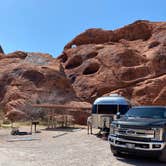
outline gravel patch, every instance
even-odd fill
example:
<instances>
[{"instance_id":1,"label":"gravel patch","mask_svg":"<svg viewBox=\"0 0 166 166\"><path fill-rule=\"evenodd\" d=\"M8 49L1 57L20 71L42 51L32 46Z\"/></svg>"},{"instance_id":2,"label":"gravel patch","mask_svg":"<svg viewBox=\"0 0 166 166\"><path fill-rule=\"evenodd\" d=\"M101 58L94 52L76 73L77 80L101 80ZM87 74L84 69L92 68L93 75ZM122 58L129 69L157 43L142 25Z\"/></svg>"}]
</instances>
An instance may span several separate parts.
<instances>
[{"instance_id":1,"label":"gravel patch","mask_svg":"<svg viewBox=\"0 0 166 166\"><path fill-rule=\"evenodd\" d=\"M135 165L136 166L162 166L166 165L154 160L139 157L117 158L113 156L110 150L108 142L98 138L94 135L87 135L86 129L76 130L72 131L64 130L53 131L41 130L43 132L36 134L31 135L33 136L9 136L10 131L6 129L0 129L0 166L131 166ZM19 137L24 137L40 138L40 140L26 141L7 142L8 139L15 138ZM26 128L23 129L26 130Z\"/></svg>"}]
</instances>

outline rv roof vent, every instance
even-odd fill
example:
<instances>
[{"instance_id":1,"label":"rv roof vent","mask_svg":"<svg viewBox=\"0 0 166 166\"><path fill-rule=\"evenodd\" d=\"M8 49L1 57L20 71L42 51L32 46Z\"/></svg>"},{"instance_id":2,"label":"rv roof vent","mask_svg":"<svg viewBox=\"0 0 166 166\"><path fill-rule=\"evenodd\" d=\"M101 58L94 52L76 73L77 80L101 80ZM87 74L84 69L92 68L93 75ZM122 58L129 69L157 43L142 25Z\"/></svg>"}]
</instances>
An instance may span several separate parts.
<instances>
[{"instance_id":1,"label":"rv roof vent","mask_svg":"<svg viewBox=\"0 0 166 166\"><path fill-rule=\"evenodd\" d=\"M110 94L109 96L113 97L117 97L121 95L114 93L116 94Z\"/></svg>"}]
</instances>

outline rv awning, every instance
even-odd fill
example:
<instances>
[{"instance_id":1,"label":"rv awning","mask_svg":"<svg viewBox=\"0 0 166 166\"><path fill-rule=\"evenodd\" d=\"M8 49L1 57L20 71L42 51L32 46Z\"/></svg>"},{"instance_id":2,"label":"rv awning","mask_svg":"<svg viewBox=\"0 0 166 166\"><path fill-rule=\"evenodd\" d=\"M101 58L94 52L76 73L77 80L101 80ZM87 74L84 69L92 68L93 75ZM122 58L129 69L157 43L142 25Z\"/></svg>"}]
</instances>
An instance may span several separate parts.
<instances>
[{"instance_id":1,"label":"rv awning","mask_svg":"<svg viewBox=\"0 0 166 166\"><path fill-rule=\"evenodd\" d=\"M62 109L66 109L81 110L90 110L92 109L92 105L88 103L84 102L70 102L72 103L64 104L65 105L59 104L35 104L31 105L34 107L41 108L47 108Z\"/></svg>"}]
</instances>

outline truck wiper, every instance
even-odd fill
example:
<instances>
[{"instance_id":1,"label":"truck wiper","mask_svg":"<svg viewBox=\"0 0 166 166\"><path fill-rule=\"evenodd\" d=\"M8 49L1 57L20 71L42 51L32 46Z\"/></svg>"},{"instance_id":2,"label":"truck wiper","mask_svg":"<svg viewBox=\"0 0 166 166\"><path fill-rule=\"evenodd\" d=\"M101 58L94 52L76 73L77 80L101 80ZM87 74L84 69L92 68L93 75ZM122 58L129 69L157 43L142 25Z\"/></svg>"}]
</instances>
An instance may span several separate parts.
<instances>
[{"instance_id":1,"label":"truck wiper","mask_svg":"<svg viewBox=\"0 0 166 166\"><path fill-rule=\"evenodd\" d=\"M131 118L141 118L137 116L133 116L129 115L130 116L126 116L124 117Z\"/></svg>"},{"instance_id":2,"label":"truck wiper","mask_svg":"<svg viewBox=\"0 0 166 166\"><path fill-rule=\"evenodd\" d=\"M153 117L149 116L140 116L140 118L149 118L153 119Z\"/></svg>"}]
</instances>

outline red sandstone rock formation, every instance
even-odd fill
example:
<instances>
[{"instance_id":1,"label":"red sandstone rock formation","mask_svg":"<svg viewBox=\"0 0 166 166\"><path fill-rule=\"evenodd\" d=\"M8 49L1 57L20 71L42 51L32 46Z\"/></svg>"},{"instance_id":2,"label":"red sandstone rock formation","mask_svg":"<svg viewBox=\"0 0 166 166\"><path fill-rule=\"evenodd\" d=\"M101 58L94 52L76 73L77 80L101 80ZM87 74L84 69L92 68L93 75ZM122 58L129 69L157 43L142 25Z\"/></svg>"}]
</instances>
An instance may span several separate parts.
<instances>
[{"instance_id":1,"label":"red sandstone rock formation","mask_svg":"<svg viewBox=\"0 0 166 166\"><path fill-rule=\"evenodd\" d=\"M112 93L120 93L130 99L133 103L138 104L150 105L153 104L165 105L166 99L166 91L165 87L166 83L166 22L135 21L134 23L119 29L112 31L108 31L100 29L90 29L77 36L65 46L64 52L58 57L63 64L65 71L73 86L73 87L77 94L82 100L92 102L98 97Z\"/></svg>"},{"instance_id":2,"label":"red sandstone rock formation","mask_svg":"<svg viewBox=\"0 0 166 166\"><path fill-rule=\"evenodd\" d=\"M62 65L49 55L40 53L27 53L19 51L6 55L2 55L0 58L0 102L1 106L7 114L6 116L11 120L16 119L17 121L19 116L15 110L29 113L30 108L26 105L33 104L46 103L63 104L74 101L77 105L81 104L80 100L76 97L75 92L72 87L63 70ZM75 119L79 122L79 118ZM83 104L88 104L87 102Z\"/></svg>"},{"instance_id":3,"label":"red sandstone rock formation","mask_svg":"<svg viewBox=\"0 0 166 166\"><path fill-rule=\"evenodd\" d=\"M112 93L119 93L131 100L133 104L153 105L165 105L166 99L166 22L135 21L137 22L113 31L108 31L100 29L90 29L80 34L67 44L62 54L56 59L47 54L37 53L28 53L19 51L5 55L1 48L0 53L0 105L8 115L12 114L15 110L26 112L27 106L29 103L34 104L48 103L55 104L64 104L73 102L77 105L87 104L79 101L93 102L98 97ZM83 122L86 118L84 113L76 112L77 122Z\"/></svg>"}]
</instances>

